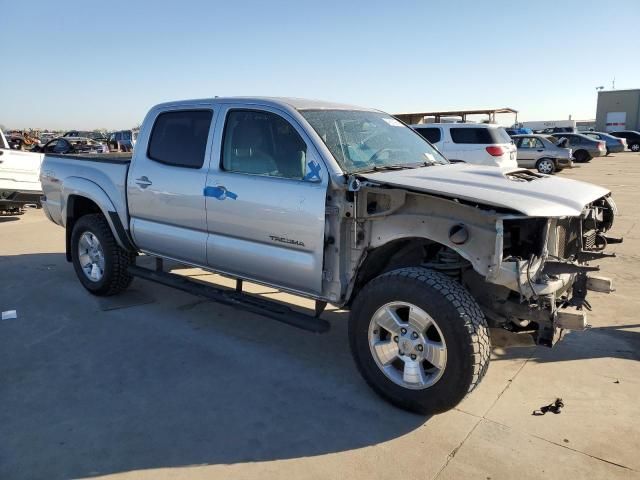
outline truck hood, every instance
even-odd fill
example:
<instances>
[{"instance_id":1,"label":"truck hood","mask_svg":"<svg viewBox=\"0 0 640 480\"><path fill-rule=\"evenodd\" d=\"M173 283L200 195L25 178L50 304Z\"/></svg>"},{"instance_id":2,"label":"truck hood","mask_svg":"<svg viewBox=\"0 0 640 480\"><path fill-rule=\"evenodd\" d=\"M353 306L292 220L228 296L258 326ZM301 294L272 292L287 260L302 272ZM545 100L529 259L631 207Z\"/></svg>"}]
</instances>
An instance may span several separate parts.
<instances>
[{"instance_id":1,"label":"truck hood","mask_svg":"<svg viewBox=\"0 0 640 480\"><path fill-rule=\"evenodd\" d=\"M587 204L610 193L610 191L602 187L584 182L551 176L547 176L516 168L483 166L460 163L419 168L369 173L359 176L372 182L405 189L454 198L471 202L514 210L528 216L545 217L579 216Z\"/></svg>"}]
</instances>

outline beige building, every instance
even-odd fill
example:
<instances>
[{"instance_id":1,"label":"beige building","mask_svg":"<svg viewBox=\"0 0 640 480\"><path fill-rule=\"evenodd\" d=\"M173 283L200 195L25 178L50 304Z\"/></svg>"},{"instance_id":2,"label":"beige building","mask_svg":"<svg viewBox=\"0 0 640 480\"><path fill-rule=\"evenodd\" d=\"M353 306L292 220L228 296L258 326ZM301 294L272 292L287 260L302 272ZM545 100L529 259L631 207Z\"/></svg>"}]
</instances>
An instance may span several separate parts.
<instances>
[{"instance_id":1,"label":"beige building","mask_svg":"<svg viewBox=\"0 0 640 480\"><path fill-rule=\"evenodd\" d=\"M596 118L596 130L603 131L640 130L640 89L629 89L627 90L619 90L599 91L598 94Z\"/></svg>"}]
</instances>

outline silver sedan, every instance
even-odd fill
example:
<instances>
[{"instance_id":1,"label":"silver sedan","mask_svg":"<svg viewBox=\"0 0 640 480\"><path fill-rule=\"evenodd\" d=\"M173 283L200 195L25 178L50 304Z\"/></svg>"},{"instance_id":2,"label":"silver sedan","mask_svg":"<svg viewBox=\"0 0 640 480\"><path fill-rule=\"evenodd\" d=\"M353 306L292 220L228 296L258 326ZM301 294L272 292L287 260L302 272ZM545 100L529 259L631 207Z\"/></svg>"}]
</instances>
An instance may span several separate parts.
<instances>
[{"instance_id":1,"label":"silver sedan","mask_svg":"<svg viewBox=\"0 0 640 480\"><path fill-rule=\"evenodd\" d=\"M512 138L517 147L517 162L519 167L528 168L536 168L540 173L547 174L551 174L564 168L569 168L573 166L571 149L559 147L545 135L531 134L529 135L517 135Z\"/></svg>"}]
</instances>

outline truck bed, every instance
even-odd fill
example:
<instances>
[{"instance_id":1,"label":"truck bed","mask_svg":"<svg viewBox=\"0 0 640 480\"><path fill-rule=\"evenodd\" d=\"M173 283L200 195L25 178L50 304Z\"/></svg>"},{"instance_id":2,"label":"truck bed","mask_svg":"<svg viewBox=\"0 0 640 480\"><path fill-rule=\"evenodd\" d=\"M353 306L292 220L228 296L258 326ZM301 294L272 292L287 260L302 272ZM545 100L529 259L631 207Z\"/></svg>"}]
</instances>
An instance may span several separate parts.
<instances>
[{"instance_id":1,"label":"truck bed","mask_svg":"<svg viewBox=\"0 0 640 480\"><path fill-rule=\"evenodd\" d=\"M48 214L53 222L64 226L63 209L64 205L63 196L69 192L78 191L100 203L100 207L108 207L119 215L122 226L128 224L127 212L126 189L127 176L132 156L130 153L90 154L52 154L46 153L41 168L41 180L44 197L42 202L46 204Z\"/></svg>"},{"instance_id":2,"label":"truck bed","mask_svg":"<svg viewBox=\"0 0 640 480\"><path fill-rule=\"evenodd\" d=\"M114 153L72 154L67 154L47 153L45 156L55 158L64 158L64 159L89 161L107 163L121 163L126 164L130 163L132 156L132 152L112 152Z\"/></svg>"}]
</instances>

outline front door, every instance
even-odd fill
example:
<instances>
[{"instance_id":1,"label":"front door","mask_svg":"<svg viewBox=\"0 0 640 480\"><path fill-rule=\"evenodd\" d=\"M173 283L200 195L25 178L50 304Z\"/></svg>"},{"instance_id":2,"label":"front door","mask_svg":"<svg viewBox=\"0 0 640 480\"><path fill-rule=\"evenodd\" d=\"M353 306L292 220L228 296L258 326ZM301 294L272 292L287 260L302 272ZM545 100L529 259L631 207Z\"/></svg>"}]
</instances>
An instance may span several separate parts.
<instances>
[{"instance_id":1,"label":"front door","mask_svg":"<svg viewBox=\"0 0 640 480\"><path fill-rule=\"evenodd\" d=\"M206 240L207 234L204 189L206 180L211 141L210 131L214 113L210 104L199 104L179 110L173 108L167 111L159 110L148 114L156 118L144 123L153 123L153 127L140 133L142 144L148 144L148 150L139 149L134 152L134 157L128 176L127 187L129 210L131 218L131 231L134 241L141 250L198 265L206 266Z\"/></svg>"},{"instance_id":2,"label":"front door","mask_svg":"<svg viewBox=\"0 0 640 480\"><path fill-rule=\"evenodd\" d=\"M309 294L321 293L324 241L325 205L328 176L326 169L313 145L302 128L284 112L266 107L248 110L240 107L227 106L224 112L224 131L218 128L214 142L217 147L213 154L205 191L208 229L207 254L208 264L215 270Z\"/></svg>"}]
</instances>

